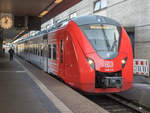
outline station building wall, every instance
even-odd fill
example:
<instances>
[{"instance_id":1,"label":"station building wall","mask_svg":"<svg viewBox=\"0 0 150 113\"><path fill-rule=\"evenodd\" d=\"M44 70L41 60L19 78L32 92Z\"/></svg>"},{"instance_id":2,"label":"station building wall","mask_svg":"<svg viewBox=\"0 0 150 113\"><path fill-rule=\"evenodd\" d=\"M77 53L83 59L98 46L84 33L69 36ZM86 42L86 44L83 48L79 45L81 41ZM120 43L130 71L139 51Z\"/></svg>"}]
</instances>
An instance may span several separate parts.
<instances>
[{"instance_id":1,"label":"station building wall","mask_svg":"<svg viewBox=\"0 0 150 113\"><path fill-rule=\"evenodd\" d=\"M64 18L69 18L69 15L75 13L76 13L76 16L88 15L90 14L106 16L114 19L121 23L126 29L129 34L133 36L130 36L131 39L132 37L132 42L134 46L134 57L136 58L140 58L149 59L150 62L150 59L150 17L150 1L148 0L106 0L107 4L107 7L104 8L97 11L94 11L94 5L96 1L100 1L98 0L83 0L77 4L64 12L55 17L56 22L57 21Z\"/></svg>"},{"instance_id":2,"label":"station building wall","mask_svg":"<svg viewBox=\"0 0 150 113\"><path fill-rule=\"evenodd\" d=\"M92 14L93 10L93 0L82 0L82 1L72 7L65 11L61 13L54 18L55 20L56 21L63 20L67 18L69 18L70 15L74 13L76 13L77 16L82 16Z\"/></svg>"}]
</instances>

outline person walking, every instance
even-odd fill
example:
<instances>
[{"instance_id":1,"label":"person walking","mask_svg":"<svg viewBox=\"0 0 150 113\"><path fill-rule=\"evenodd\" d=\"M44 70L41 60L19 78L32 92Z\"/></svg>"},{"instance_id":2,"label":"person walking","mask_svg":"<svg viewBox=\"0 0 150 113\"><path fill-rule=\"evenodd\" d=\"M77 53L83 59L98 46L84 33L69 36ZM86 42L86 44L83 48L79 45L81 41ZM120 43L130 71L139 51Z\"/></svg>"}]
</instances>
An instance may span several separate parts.
<instances>
[{"instance_id":1,"label":"person walking","mask_svg":"<svg viewBox=\"0 0 150 113\"><path fill-rule=\"evenodd\" d=\"M14 51L11 47L8 52L9 52L10 56L10 61L14 60L13 59Z\"/></svg>"}]
</instances>

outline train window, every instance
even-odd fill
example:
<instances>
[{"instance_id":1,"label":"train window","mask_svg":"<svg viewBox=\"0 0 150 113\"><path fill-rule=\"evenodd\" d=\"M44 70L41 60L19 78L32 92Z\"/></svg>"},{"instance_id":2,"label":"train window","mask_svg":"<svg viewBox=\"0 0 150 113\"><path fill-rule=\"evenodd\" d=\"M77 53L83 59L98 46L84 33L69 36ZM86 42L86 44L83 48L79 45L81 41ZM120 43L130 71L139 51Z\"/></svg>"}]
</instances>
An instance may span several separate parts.
<instances>
[{"instance_id":1,"label":"train window","mask_svg":"<svg viewBox=\"0 0 150 113\"><path fill-rule=\"evenodd\" d=\"M35 46L35 56L37 54L37 50Z\"/></svg>"},{"instance_id":2,"label":"train window","mask_svg":"<svg viewBox=\"0 0 150 113\"><path fill-rule=\"evenodd\" d=\"M59 28L60 27L66 26L64 25L68 24L68 19L64 19L66 20L63 20L57 23L57 27Z\"/></svg>"},{"instance_id":3,"label":"train window","mask_svg":"<svg viewBox=\"0 0 150 113\"><path fill-rule=\"evenodd\" d=\"M34 48L32 46L31 53L34 54Z\"/></svg>"},{"instance_id":4,"label":"train window","mask_svg":"<svg viewBox=\"0 0 150 113\"><path fill-rule=\"evenodd\" d=\"M37 50L37 46L36 48L36 54L35 52L36 56L38 51Z\"/></svg>"},{"instance_id":5,"label":"train window","mask_svg":"<svg viewBox=\"0 0 150 113\"><path fill-rule=\"evenodd\" d=\"M39 44L37 50L38 48L38 56L40 56L40 47Z\"/></svg>"},{"instance_id":6,"label":"train window","mask_svg":"<svg viewBox=\"0 0 150 113\"><path fill-rule=\"evenodd\" d=\"M38 45L36 48L36 54L38 57L39 50L38 49Z\"/></svg>"},{"instance_id":7,"label":"train window","mask_svg":"<svg viewBox=\"0 0 150 113\"><path fill-rule=\"evenodd\" d=\"M56 50L56 44L53 44L53 59L56 60L56 53L57 55Z\"/></svg>"},{"instance_id":8,"label":"train window","mask_svg":"<svg viewBox=\"0 0 150 113\"><path fill-rule=\"evenodd\" d=\"M39 57L40 53L40 49L38 44L37 49L37 54Z\"/></svg>"},{"instance_id":9,"label":"train window","mask_svg":"<svg viewBox=\"0 0 150 113\"><path fill-rule=\"evenodd\" d=\"M60 44L61 48L59 49L61 49L61 53L60 60L62 64L63 62L63 40L61 40L61 46Z\"/></svg>"},{"instance_id":10,"label":"train window","mask_svg":"<svg viewBox=\"0 0 150 113\"><path fill-rule=\"evenodd\" d=\"M39 56L40 54L40 50L41 49L37 48L37 53L38 51L37 55Z\"/></svg>"},{"instance_id":11,"label":"train window","mask_svg":"<svg viewBox=\"0 0 150 113\"><path fill-rule=\"evenodd\" d=\"M35 52L34 53L36 56L36 46L34 49Z\"/></svg>"},{"instance_id":12,"label":"train window","mask_svg":"<svg viewBox=\"0 0 150 113\"><path fill-rule=\"evenodd\" d=\"M80 26L80 27L85 35L86 37L89 41L93 47L98 53L102 58L103 56L103 58L107 56L108 55L104 55L107 53L112 54L107 57L107 58L111 56L112 56L114 59L117 54L118 54L118 50L120 38L120 34L121 28L119 26L109 25L103 24L105 25L84 25Z\"/></svg>"},{"instance_id":13,"label":"train window","mask_svg":"<svg viewBox=\"0 0 150 113\"><path fill-rule=\"evenodd\" d=\"M80 27L84 33L87 38L96 50L101 51L114 51L112 52L118 51L118 47L120 34L120 29L118 28L121 28L116 26L110 25L82 25L84 26L80 26Z\"/></svg>"},{"instance_id":14,"label":"train window","mask_svg":"<svg viewBox=\"0 0 150 113\"><path fill-rule=\"evenodd\" d=\"M31 53L32 48L28 49L30 50L30 55Z\"/></svg>"},{"instance_id":15,"label":"train window","mask_svg":"<svg viewBox=\"0 0 150 113\"><path fill-rule=\"evenodd\" d=\"M43 51L41 47L41 56L43 56Z\"/></svg>"},{"instance_id":16,"label":"train window","mask_svg":"<svg viewBox=\"0 0 150 113\"><path fill-rule=\"evenodd\" d=\"M34 47L33 46L33 55L35 51Z\"/></svg>"},{"instance_id":17,"label":"train window","mask_svg":"<svg viewBox=\"0 0 150 113\"><path fill-rule=\"evenodd\" d=\"M38 57L38 44L36 47L36 54Z\"/></svg>"},{"instance_id":18,"label":"train window","mask_svg":"<svg viewBox=\"0 0 150 113\"><path fill-rule=\"evenodd\" d=\"M48 36L48 34L46 34L43 36L43 40L47 40Z\"/></svg>"},{"instance_id":19,"label":"train window","mask_svg":"<svg viewBox=\"0 0 150 113\"><path fill-rule=\"evenodd\" d=\"M32 48L32 54L34 54L34 48Z\"/></svg>"},{"instance_id":20,"label":"train window","mask_svg":"<svg viewBox=\"0 0 150 113\"><path fill-rule=\"evenodd\" d=\"M49 51L49 57L51 60L51 45L48 45Z\"/></svg>"},{"instance_id":21,"label":"train window","mask_svg":"<svg viewBox=\"0 0 150 113\"><path fill-rule=\"evenodd\" d=\"M71 19L75 17L77 17L77 13L75 11L73 14L72 12L69 16L70 20Z\"/></svg>"}]
</instances>

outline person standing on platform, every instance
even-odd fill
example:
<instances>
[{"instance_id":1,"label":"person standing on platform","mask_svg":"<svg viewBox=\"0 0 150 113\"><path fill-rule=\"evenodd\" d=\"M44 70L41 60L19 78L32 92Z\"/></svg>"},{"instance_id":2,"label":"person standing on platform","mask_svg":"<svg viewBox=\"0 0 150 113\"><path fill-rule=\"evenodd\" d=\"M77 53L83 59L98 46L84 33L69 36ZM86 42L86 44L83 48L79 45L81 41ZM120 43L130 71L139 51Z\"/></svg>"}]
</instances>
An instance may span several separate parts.
<instances>
[{"instance_id":1,"label":"person standing on platform","mask_svg":"<svg viewBox=\"0 0 150 113\"><path fill-rule=\"evenodd\" d=\"M5 54L5 48L3 48L3 54Z\"/></svg>"},{"instance_id":2,"label":"person standing on platform","mask_svg":"<svg viewBox=\"0 0 150 113\"><path fill-rule=\"evenodd\" d=\"M14 51L11 47L8 52L9 52L10 56L10 61L14 60L13 59Z\"/></svg>"}]
</instances>

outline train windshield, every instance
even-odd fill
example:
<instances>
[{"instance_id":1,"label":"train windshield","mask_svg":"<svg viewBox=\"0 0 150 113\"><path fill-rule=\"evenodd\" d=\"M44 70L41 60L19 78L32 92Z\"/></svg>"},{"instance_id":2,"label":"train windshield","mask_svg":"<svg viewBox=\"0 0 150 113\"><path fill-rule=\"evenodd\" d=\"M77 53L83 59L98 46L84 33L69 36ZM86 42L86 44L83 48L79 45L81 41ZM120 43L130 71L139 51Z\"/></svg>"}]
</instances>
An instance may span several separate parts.
<instances>
[{"instance_id":1,"label":"train windshield","mask_svg":"<svg viewBox=\"0 0 150 113\"><path fill-rule=\"evenodd\" d=\"M105 25L84 25L80 26L81 29L93 47L99 54L100 56L105 58L106 59L115 58L118 53L119 40L120 34L120 30L121 28L117 26L112 25L108 25L104 24ZM105 54L107 51L107 54L109 53L109 55ZM105 56L109 56L110 57L105 57Z\"/></svg>"}]
</instances>

